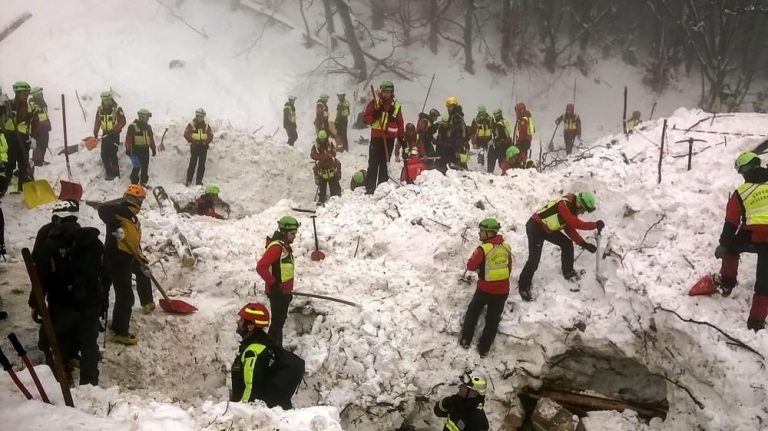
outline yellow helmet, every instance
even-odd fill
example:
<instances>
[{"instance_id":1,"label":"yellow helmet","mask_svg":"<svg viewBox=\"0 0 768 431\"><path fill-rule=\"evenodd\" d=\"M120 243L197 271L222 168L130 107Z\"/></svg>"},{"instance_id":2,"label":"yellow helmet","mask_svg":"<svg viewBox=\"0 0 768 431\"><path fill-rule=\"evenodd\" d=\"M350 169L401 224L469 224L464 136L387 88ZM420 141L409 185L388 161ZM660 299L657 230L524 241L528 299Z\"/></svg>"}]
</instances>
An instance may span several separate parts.
<instances>
[{"instance_id":1,"label":"yellow helmet","mask_svg":"<svg viewBox=\"0 0 768 431\"><path fill-rule=\"evenodd\" d=\"M454 105L458 105L458 101L456 97L454 96L449 96L446 100L446 106Z\"/></svg>"}]
</instances>

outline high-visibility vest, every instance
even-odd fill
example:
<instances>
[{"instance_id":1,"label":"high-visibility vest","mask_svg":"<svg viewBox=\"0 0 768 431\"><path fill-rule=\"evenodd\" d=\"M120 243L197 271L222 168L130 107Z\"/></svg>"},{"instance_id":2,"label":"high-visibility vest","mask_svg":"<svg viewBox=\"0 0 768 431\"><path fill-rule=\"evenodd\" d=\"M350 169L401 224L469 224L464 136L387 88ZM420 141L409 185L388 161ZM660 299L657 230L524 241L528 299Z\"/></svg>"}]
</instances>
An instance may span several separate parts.
<instances>
[{"instance_id":1,"label":"high-visibility vest","mask_svg":"<svg viewBox=\"0 0 768 431\"><path fill-rule=\"evenodd\" d=\"M564 123L564 130L569 131L573 131L577 130L577 122L578 116L574 115L568 116L570 115L566 115L562 118L564 118L563 125Z\"/></svg>"},{"instance_id":2,"label":"high-visibility vest","mask_svg":"<svg viewBox=\"0 0 768 431\"><path fill-rule=\"evenodd\" d=\"M192 122L191 125L194 130L192 137L193 141L198 142L203 142L207 141L208 137L207 131L208 129L208 124L203 123L202 127L197 127L195 122Z\"/></svg>"},{"instance_id":3,"label":"high-visibility vest","mask_svg":"<svg viewBox=\"0 0 768 431\"><path fill-rule=\"evenodd\" d=\"M252 390L253 376L258 355L264 351L266 347L265 345L258 343L254 343L245 348L240 358L243 372L244 388L243 394L240 402L246 402L250 401ZM253 353L253 355L246 358L246 354Z\"/></svg>"},{"instance_id":4,"label":"high-visibility vest","mask_svg":"<svg viewBox=\"0 0 768 431\"><path fill-rule=\"evenodd\" d=\"M117 123L118 121L118 114L119 108L116 104L112 108L111 112L103 113L103 106L99 106L97 115L98 115L100 119L102 132L105 133L110 132Z\"/></svg>"},{"instance_id":5,"label":"high-visibility vest","mask_svg":"<svg viewBox=\"0 0 768 431\"><path fill-rule=\"evenodd\" d=\"M349 116L350 112L350 106L348 100L343 100L345 101L340 101L337 106L337 116L340 117L345 118Z\"/></svg>"},{"instance_id":6,"label":"high-visibility vest","mask_svg":"<svg viewBox=\"0 0 768 431\"><path fill-rule=\"evenodd\" d=\"M518 122L523 120L523 119L527 120L527 126L529 138L531 138L532 139L535 132L535 127L533 123L533 121L531 117L521 117L518 121ZM515 126L514 135L514 142L518 142L519 138L519 128Z\"/></svg>"},{"instance_id":7,"label":"high-visibility vest","mask_svg":"<svg viewBox=\"0 0 768 431\"><path fill-rule=\"evenodd\" d=\"M476 119L476 127L477 125L476 133L478 137L491 137L492 133L490 122L488 117L482 119L479 115Z\"/></svg>"},{"instance_id":8,"label":"high-visibility vest","mask_svg":"<svg viewBox=\"0 0 768 431\"><path fill-rule=\"evenodd\" d=\"M630 118L626 120L626 129L629 130L633 129L639 125L639 123L640 125L642 121L643 120Z\"/></svg>"},{"instance_id":9,"label":"high-visibility vest","mask_svg":"<svg viewBox=\"0 0 768 431\"><path fill-rule=\"evenodd\" d=\"M557 200L551 200L540 209L537 212L542 222L550 232L555 232L559 231L565 227L564 221L561 214L560 214L557 206L560 201L564 201L568 204L569 200L566 196Z\"/></svg>"},{"instance_id":10,"label":"high-visibility vest","mask_svg":"<svg viewBox=\"0 0 768 431\"><path fill-rule=\"evenodd\" d=\"M274 240L267 244L267 249L273 245L278 244L281 248L281 256L279 261L272 265L272 274L279 283L284 283L293 279L294 277L294 262L292 254L287 249L282 241Z\"/></svg>"},{"instance_id":11,"label":"high-visibility vest","mask_svg":"<svg viewBox=\"0 0 768 431\"><path fill-rule=\"evenodd\" d=\"M14 131L23 134L29 134L29 123L26 121L17 122L18 110L17 112L15 100L13 100L11 106L11 110L7 114L6 120L4 126L4 130L9 132ZM28 112L32 112L33 108L31 104L27 101L27 106Z\"/></svg>"},{"instance_id":12,"label":"high-visibility vest","mask_svg":"<svg viewBox=\"0 0 768 431\"><path fill-rule=\"evenodd\" d=\"M143 129L139 127L138 120L135 120L132 124L134 128L135 133L134 135L133 146L148 146L150 143L149 132L147 128L143 128Z\"/></svg>"},{"instance_id":13,"label":"high-visibility vest","mask_svg":"<svg viewBox=\"0 0 768 431\"><path fill-rule=\"evenodd\" d=\"M49 120L49 118L47 112L47 107L44 107L37 104L31 101L30 102L30 106L33 111L34 115L37 115L39 124Z\"/></svg>"},{"instance_id":14,"label":"high-visibility vest","mask_svg":"<svg viewBox=\"0 0 768 431\"><path fill-rule=\"evenodd\" d=\"M737 190L745 209L746 226L764 225L768 225L768 183L743 183Z\"/></svg>"},{"instance_id":15,"label":"high-visibility vest","mask_svg":"<svg viewBox=\"0 0 768 431\"><path fill-rule=\"evenodd\" d=\"M509 265L511 258L511 247L506 241L501 244L482 243L481 247L485 256L481 268L482 270L479 275L482 280L491 281L507 280L510 276Z\"/></svg>"},{"instance_id":16,"label":"high-visibility vest","mask_svg":"<svg viewBox=\"0 0 768 431\"><path fill-rule=\"evenodd\" d=\"M507 119L503 118L495 123L497 126L502 125L506 133L506 136L501 136L497 131L499 127L494 127L493 132L493 140L498 141L503 138L510 137L512 132L510 123Z\"/></svg>"},{"instance_id":17,"label":"high-visibility vest","mask_svg":"<svg viewBox=\"0 0 768 431\"><path fill-rule=\"evenodd\" d=\"M289 123L295 124L296 122L296 113L295 108L292 104L286 103L284 109L285 113L287 113L287 119Z\"/></svg>"},{"instance_id":18,"label":"high-visibility vest","mask_svg":"<svg viewBox=\"0 0 768 431\"><path fill-rule=\"evenodd\" d=\"M1 130L0 132L0 163L7 163L8 159L8 148L7 141L3 132ZM0 172L0 176L4 176L6 172Z\"/></svg>"},{"instance_id":19,"label":"high-visibility vest","mask_svg":"<svg viewBox=\"0 0 768 431\"><path fill-rule=\"evenodd\" d=\"M379 118L375 119L371 126L372 129L385 130L390 133L398 133L398 126L396 120L397 116L400 111L401 107L399 103L396 100L394 103L394 114L391 118L387 112L382 112Z\"/></svg>"}]
</instances>

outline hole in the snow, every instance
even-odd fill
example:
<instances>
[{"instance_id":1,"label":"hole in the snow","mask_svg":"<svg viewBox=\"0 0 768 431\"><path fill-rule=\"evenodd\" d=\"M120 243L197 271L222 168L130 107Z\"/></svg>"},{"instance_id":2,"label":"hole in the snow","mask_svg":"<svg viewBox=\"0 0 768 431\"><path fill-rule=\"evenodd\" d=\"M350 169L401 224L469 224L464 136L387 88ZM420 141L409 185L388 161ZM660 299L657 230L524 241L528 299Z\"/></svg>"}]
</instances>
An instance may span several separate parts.
<instances>
[{"instance_id":1,"label":"hole in the snow","mask_svg":"<svg viewBox=\"0 0 768 431\"><path fill-rule=\"evenodd\" d=\"M590 349L578 348L552 358L546 372L542 378L543 384L538 390L524 389L519 395L525 414L525 421L521 430L538 429L558 429L559 424L567 427L561 429L579 429L580 421L572 415L583 417L590 411L609 410L621 411L626 410L635 411L640 419L648 421L656 417L665 419L668 412L667 383L663 377L650 372L646 366L633 358L613 356Z\"/></svg>"}]
</instances>

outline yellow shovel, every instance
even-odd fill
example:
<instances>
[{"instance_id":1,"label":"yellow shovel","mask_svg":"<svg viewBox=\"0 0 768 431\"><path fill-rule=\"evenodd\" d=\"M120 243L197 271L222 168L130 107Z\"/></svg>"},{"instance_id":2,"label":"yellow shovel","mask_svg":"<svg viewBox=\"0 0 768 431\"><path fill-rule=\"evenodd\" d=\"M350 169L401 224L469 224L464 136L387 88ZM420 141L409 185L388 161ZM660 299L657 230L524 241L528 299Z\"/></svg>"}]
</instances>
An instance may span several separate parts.
<instances>
[{"instance_id":1,"label":"yellow shovel","mask_svg":"<svg viewBox=\"0 0 768 431\"><path fill-rule=\"evenodd\" d=\"M56 195L47 180L42 179L23 183L23 199L28 208L34 208L40 205L57 201Z\"/></svg>"}]
</instances>

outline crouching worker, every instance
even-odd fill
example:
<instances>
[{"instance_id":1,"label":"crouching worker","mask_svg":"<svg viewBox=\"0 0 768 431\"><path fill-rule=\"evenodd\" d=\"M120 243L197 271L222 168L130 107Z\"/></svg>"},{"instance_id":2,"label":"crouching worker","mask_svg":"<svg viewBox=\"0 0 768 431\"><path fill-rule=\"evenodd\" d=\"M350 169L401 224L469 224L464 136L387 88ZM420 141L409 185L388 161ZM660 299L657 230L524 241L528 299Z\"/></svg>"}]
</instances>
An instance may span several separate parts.
<instances>
[{"instance_id":1,"label":"crouching worker","mask_svg":"<svg viewBox=\"0 0 768 431\"><path fill-rule=\"evenodd\" d=\"M220 190L218 186L214 184L210 184L205 187L203 194L194 201L189 203L182 211L194 215L207 216L219 219L228 219L230 214L230 208L228 204L221 200L219 196Z\"/></svg>"},{"instance_id":2,"label":"crouching worker","mask_svg":"<svg viewBox=\"0 0 768 431\"><path fill-rule=\"evenodd\" d=\"M285 351L274 343L264 330L270 324L270 315L266 307L260 303L250 303L241 308L238 314L237 332L242 338L239 350L231 369L232 390L230 400L237 402L252 402L260 399L270 408L278 406L286 410L292 408L291 399L303 377L304 371L304 361L293 353Z\"/></svg>"},{"instance_id":3,"label":"crouching worker","mask_svg":"<svg viewBox=\"0 0 768 431\"><path fill-rule=\"evenodd\" d=\"M434 406L434 414L439 417L447 417L443 431L467 430L476 431L489 431L489 424L484 409L484 404L487 385L487 381L483 375L470 371L461 376L459 389L457 394L442 399Z\"/></svg>"}]
</instances>

